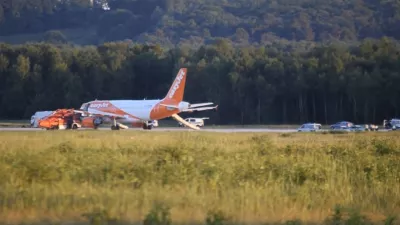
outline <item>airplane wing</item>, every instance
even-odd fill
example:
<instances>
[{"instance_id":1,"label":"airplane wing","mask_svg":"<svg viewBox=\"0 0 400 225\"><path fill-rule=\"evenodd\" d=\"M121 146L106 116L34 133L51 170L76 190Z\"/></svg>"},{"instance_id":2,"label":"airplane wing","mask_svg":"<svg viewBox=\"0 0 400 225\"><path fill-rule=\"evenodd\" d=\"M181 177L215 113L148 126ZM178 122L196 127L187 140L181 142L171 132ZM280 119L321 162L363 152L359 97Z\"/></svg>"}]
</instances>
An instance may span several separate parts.
<instances>
[{"instance_id":1,"label":"airplane wing","mask_svg":"<svg viewBox=\"0 0 400 225\"><path fill-rule=\"evenodd\" d=\"M176 105L171 105L163 104L159 104L162 106L168 107L171 108L178 109L180 108Z\"/></svg>"},{"instance_id":2,"label":"airplane wing","mask_svg":"<svg viewBox=\"0 0 400 225\"><path fill-rule=\"evenodd\" d=\"M80 110L74 110L75 113L87 114L88 112Z\"/></svg>"},{"instance_id":3,"label":"airplane wing","mask_svg":"<svg viewBox=\"0 0 400 225\"><path fill-rule=\"evenodd\" d=\"M93 112L84 111L80 110L74 110L74 112L79 113L80 113L87 116L91 116L95 115L105 117L111 117L109 118L113 117L118 119L118 118L122 119L120 118L125 118L127 117L118 114L103 112L99 113Z\"/></svg>"},{"instance_id":4,"label":"airplane wing","mask_svg":"<svg viewBox=\"0 0 400 225\"><path fill-rule=\"evenodd\" d=\"M186 126L195 130L199 130L200 128L189 123L182 118L176 114L173 114L172 117L179 122L180 122Z\"/></svg>"}]
</instances>

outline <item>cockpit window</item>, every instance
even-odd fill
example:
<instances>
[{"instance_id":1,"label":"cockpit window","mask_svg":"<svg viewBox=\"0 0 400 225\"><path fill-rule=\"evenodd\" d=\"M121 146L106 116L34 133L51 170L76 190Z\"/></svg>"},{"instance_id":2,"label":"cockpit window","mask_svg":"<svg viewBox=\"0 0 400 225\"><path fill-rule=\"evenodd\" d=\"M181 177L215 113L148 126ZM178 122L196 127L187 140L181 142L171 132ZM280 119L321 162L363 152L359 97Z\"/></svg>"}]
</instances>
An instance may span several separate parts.
<instances>
[{"instance_id":1,"label":"cockpit window","mask_svg":"<svg viewBox=\"0 0 400 225\"><path fill-rule=\"evenodd\" d=\"M80 109L86 111L88 110L89 104L90 103L86 103L82 104L82 105Z\"/></svg>"}]
</instances>

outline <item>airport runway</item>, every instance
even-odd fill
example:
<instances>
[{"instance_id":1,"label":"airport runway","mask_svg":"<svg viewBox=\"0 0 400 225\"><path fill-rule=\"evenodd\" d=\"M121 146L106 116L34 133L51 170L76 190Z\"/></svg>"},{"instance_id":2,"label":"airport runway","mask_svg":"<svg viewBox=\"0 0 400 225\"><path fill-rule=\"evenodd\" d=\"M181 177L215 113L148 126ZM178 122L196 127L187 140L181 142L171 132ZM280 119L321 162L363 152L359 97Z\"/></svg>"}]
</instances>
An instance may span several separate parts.
<instances>
[{"instance_id":1,"label":"airport runway","mask_svg":"<svg viewBox=\"0 0 400 225\"><path fill-rule=\"evenodd\" d=\"M108 127L101 127L96 130L107 131L121 132L132 131L159 132L166 131L170 131L174 132L179 131L202 132L209 132L232 133L238 133L242 132L253 133L284 133L297 132L297 129L279 129L257 128L203 128L198 131L186 128L174 127L162 127L154 128L151 130L144 130L141 128L128 128L130 129L116 131L112 130ZM33 128L11 127L0 127L0 132L9 131L16 131L20 132L25 131L44 131L51 132L53 131L48 131L44 129L38 128ZM78 128L77 132L85 130L94 130L89 128ZM316 132L330 131L328 130L322 129ZM389 130L380 130L377 132L386 132Z\"/></svg>"},{"instance_id":2,"label":"airport runway","mask_svg":"<svg viewBox=\"0 0 400 225\"><path fill-rule=\"evenodd\" d=\"M117 132L124 131L145 131L149 132L166 131L181 131L202 132L221 132L225 133L242 132L275 132L282 133L293 132L297 132L297 130L293 129L277 129L255 128L204 128L198 131L193 130L185 128L176 128L170 127L172 128L164 127L160 127L158 128L154 128L150 131L141 129L142 128L132 128L125 130L121 130ZM0 128L0 131L19 131L17 132L26 131L44 131L51 132L44 129L36 128L22 128L2 127L4 128ZM108 128L104 127L106 128L100 128L97 130L107 131L114 131ZM82 128L77 130L77 131L84 130L94 130L92 129L82 129Z\"/></svg>"}]
</instances>

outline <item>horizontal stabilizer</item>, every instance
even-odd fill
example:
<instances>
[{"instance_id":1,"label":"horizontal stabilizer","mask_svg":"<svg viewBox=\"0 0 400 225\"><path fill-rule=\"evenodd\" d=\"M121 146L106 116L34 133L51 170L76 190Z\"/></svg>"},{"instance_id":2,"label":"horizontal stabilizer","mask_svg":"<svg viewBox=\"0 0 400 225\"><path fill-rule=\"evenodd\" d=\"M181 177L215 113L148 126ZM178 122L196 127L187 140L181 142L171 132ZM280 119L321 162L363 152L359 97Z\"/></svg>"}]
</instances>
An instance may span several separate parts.
<instances>
[{"instance_id":1,"label":"horizontal stabilizer","mask_svg":"<svg viewBox=\"0 0 400 225\"><path fill-rule=\"evenodd\" d=\"M192 108L191 108L183 110L183 112L192 112L203 111L208 110L217 109L218 105L217 106L209 107Z\"/></svg>"},{"instance_id":2,"label":"horizontal stabilizer","mask_svg":"<svg viewBox=\"0 0 400 225\"><path fill-rule=\"evenodd\" d=\"M207 102L209 103L204 103L190 104L190 108L193 108L203 106L211 105L214 103L210 102Z\"/></svg>"}]
</instances>

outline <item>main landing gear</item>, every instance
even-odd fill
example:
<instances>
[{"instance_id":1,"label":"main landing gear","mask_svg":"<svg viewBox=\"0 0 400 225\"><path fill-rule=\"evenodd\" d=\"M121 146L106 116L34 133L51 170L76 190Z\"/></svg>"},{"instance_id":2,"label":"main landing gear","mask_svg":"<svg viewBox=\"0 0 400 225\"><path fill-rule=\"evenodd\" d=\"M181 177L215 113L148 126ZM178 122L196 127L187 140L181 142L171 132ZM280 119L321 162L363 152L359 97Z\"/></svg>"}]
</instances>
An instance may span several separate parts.
<instances>
[{"instance_id":1,"label":"main landing gear","mask_svg":"<svg viewBox=\"0 0 400 225\"><path fill-rule=\"evenodd\" d=\"M111 130L120 130L120 127L117 123L115 118L111 119L113 120L111 128Z\"/></svg>"},{"instance_id":2,"label":"main landing gear","mask_svg":"<svg viewBox=\"0 0 400 225\"><path fill-rule=\"evenodd\" d=\"M113 117L112 122L111 130L117 130L124 129L128 129L128 126L123 125L125 124L117 123L117 122L115 118L114 119ZM142 128L145 130L150 130L152 129L154 125L152 121L146 121L142 123Z\"/></svg>"},{"instance_id":3,"label":"main landing gear","mask_svg":"<svg viewBox=\"0 0 400 225\"><path fill-rule=\"evenodd\" d=\"M120 127L117 125L114 126L113 124L111 127L111 130L120 130Z\"/></svg>"},{"instance_id":4,"label":"main landing gear","mask_svg":"<svg viewBox=\"0 0 400 225\"><path fill-rule=\"evenodd\" d=\"M143 123L143 129L146 130L150 130L154 127L153 126L151 123L150 125L148 121L147 121Z\"/></svg>"}]
</instances>

